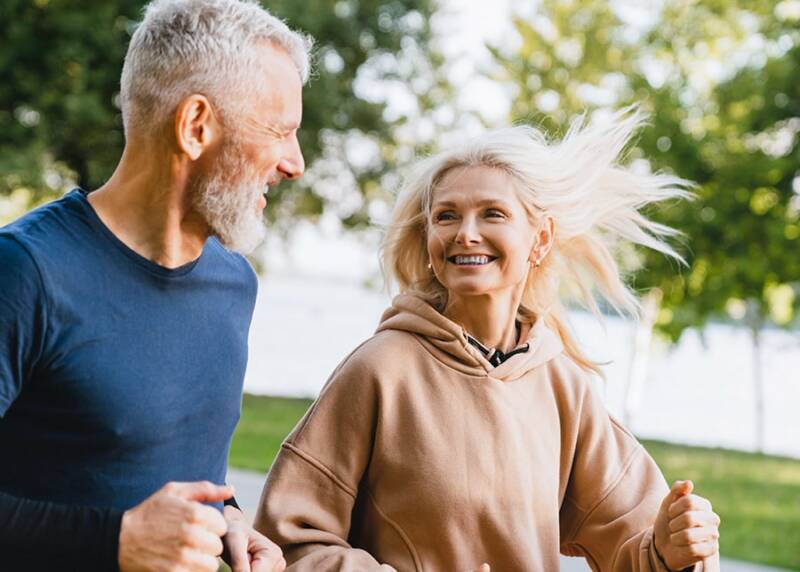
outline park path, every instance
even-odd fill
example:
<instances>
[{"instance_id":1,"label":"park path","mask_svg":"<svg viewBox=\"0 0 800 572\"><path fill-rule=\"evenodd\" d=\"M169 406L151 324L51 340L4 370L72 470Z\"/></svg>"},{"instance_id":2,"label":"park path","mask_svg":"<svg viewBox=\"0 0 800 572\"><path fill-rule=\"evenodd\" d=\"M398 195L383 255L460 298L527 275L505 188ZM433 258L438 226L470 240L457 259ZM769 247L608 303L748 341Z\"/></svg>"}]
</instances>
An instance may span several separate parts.
<instances>
[{"instance_id":1,"label":"park path","mask_svg":"<svg viewBox=\"0 0 800 572\"><path fill-rule=\"evenodd\" d=\"M227 482L235 487L235 496L238 503L248 517L252 518L259 501L264 481L264 475L260 473L235 469L229 469ZM723 558L721 564L721 572L788 572L777 568L770 567ZM590 569L582 558L573 558L561 557L561 572L590 572Z\"/></svg>"}]
</instances>

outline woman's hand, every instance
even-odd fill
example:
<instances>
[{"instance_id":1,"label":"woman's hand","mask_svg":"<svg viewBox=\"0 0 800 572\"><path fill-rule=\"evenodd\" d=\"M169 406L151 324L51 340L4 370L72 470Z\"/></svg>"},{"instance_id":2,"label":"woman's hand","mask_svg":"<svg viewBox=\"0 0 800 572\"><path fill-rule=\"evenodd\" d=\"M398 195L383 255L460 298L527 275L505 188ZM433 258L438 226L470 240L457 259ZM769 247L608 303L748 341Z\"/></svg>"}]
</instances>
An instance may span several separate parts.
<instances>
[{"instance_id":1,"label":"woman's hand","mask_svg":"<svg viewBox=\"0 0 800 572\"><path fill-rule=\"evenodd\" d=\"M720 518L712 509L711 503L705 498L692 494L693 482L688 481L676 481L662 502L654 525L655 547L661 558L670 570L681 570L711 557L717 557Z\"/></svg>"},{"instance_id":2,"label":"woman's hand","mask_svg":"<svg viewBox=\"0 0 800 572\"><path fill-rule=\"evenodd\" d=\"M224 514L227 525L227 533L223 538L225 549L223 559L230 565L232 572L282 572L287 566L281 550L278 546L253 528L239 509L232 506L224 506Z\"/></svg>"}]
</instances>

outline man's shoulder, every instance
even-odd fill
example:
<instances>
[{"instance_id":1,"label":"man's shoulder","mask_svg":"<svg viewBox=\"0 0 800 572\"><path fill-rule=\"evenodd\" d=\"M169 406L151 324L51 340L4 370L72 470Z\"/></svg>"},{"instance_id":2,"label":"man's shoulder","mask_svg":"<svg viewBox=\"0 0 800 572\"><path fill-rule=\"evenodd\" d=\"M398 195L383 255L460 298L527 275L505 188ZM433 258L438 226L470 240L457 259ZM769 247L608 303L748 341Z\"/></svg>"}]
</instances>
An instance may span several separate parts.
<instances>
[{"instance_id":1,"label":"man's shoulder","mask_svg":"<svg viewBox=\"0 0 800 572\"><path fill-rule=\"evenodd\" d=\"M79 190L74 190L59 198L43 205L25 214L7 225L0 228L0 236L3 240L0 246L7 255L11 252L23 249L30 257L37 258L38 251L62 247L70 232L70 219L79 215Z\"/></svg>"},{"instance_id":2,"label":"man's shoulder","mask_svg":"<svg viewBox=\"0 0 800 572\"><path fill-rule=\"evenodd\" d=\"M257 281L257 276L255 270L246 257L225 247L216 237L210 236L207 242L207 246L211 251L215 265L226 273L237 277L249 284L255 285Z\"/></svg>"},{"instance_id":3,"label":"man's shoulder","mask_svg":"<svg viewBox=\"0 0 800 572\"><path fill-rule=\"evenodd\" d=\"M4 277L4 283L7 287L9 280L18 280L29 277L38 273L38 269L33 255L25 244L15 233L5 232L5 229L0 229L0 270Z\"/></svg>"}]
</instances>

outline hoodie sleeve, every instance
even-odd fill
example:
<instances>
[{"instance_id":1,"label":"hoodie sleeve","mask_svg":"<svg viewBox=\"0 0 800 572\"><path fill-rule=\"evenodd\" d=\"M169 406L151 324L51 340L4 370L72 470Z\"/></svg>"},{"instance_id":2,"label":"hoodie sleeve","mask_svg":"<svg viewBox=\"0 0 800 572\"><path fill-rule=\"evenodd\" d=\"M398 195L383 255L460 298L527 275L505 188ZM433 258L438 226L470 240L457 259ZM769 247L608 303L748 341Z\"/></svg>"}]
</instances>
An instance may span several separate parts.
<instances>
[{"instance_id":1,"label":"hoodie sleeve","mask_svg":"<svg viewBox=\"0 0 800 572\"><path fill-rule=\"evenodd\" d=\"M268 475L254 524L255 528L280 545L288 565L287 571L394 571L391 566L380 563L366 551L352 547L348 542L352 514L359 492L359 485L369 464L378 413L376 384L371 370L351 355L334 373L318 398L283 445Z\"/></svg>"},{"instance_id":2,"label":"hoodie sleeve","mask_svg":"<svg viewBox=\"0 0 800 572\"><path fill-rule=\"evenodd\" d=\"M609 415L600 399L590 387L587 379L580 384L582 388L575 413L577 429L574 439L574 453L566 491L560 510L561 550L565 555L585 557L594 571L611 572L670 572L654 548L653 525L661 502L669 489L656 463L632 435ZM702 563L686 570L703 571Z\"/></svg>"}]
</instances>

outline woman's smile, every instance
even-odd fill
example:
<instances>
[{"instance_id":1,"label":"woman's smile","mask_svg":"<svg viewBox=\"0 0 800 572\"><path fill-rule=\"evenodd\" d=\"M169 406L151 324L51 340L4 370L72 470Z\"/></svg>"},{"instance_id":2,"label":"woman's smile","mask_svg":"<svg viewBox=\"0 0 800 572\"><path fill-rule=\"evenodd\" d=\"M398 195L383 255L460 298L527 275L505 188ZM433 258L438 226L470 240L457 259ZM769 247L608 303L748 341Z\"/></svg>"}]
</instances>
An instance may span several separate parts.
<instances>
[{"instance_id":1,"label":"woman's smile","mask_svg":"<svg viewBox=\"0 0 800 572\"><path fill-rule=\"evenodd\" d=\"M448 262L460 267L480 267L488 265L496 260L496 257L480 254L472 254L468 255L454 255L447 258Z\"/></svg>"}]
</instances>

